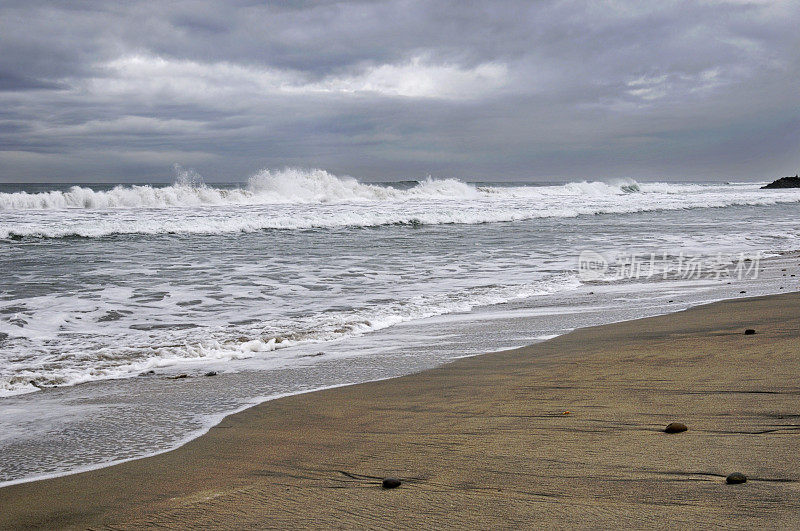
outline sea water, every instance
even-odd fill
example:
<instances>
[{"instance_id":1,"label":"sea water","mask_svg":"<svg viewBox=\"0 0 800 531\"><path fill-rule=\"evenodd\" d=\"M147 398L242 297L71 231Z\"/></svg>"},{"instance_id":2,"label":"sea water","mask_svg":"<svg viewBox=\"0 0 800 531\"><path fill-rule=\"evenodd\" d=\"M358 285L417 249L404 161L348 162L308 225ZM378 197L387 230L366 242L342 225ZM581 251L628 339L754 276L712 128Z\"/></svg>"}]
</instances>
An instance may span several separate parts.
<instances>
[{"instance_id":1,"label":"sea water","mask_svg":"<svg viewBox=\"0 0 800 531\"><path fill-rule=\"evenodd\" d=\"M647 183L630 180L550 184L468 183L454 178L371 184L317 170L262 171L239 185L205 185L197 176L184 174L173 185L0 185L0 482L17 481L94 467L170 449L199 434L228 413L273 397L411 373L460 357L533 343L580 327L664 313L723 298L797 290L800 190L760 190L761 183ZM580 258L588 252L607 260L598 272L582 270Z\"/></svg>"}]
</instances>

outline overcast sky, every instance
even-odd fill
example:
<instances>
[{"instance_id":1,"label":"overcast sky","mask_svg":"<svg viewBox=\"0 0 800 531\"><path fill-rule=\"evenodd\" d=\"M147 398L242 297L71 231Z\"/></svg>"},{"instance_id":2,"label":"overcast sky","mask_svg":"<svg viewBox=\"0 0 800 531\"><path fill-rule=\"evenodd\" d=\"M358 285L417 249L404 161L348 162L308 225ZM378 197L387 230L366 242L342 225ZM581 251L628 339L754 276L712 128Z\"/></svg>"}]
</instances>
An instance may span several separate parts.
<instances>
[{"instance_id":1,"label":"overcast sky","mask_svg":"<svg viewBox=\"0 0 800 531\"><path fill-rule=\"evenodd\" d=\"M693 180L767 180L800 170L800 1L500 1L496 2L434 1L251 2L242 0L143 2L3 0L0 4L0 182L169 181L175 164L198 171L209 182L242 181L260 168L315 167L368 180L455 176L466 180L557 180L630 178Z\"/></svg>"}]
</instances>

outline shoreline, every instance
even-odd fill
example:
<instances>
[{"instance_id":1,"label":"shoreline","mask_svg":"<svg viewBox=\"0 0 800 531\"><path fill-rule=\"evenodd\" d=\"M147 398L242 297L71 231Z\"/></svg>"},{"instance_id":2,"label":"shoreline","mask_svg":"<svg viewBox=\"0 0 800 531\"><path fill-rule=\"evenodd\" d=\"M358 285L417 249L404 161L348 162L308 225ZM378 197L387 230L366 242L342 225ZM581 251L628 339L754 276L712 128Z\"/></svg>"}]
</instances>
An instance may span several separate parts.
<instances>
[{"instance_id":1,"label":"shoreline","mask_svg":"<svg viewBox=\"0 0 800 531\"><path fill-rule=\"evenodd\" d=\"M454 357L435 367L427 368L399 375L339 384L323 385L309 389L279 393L262 397L256 397L253 402L245 404L234 409L218 414L209 415L209 421L201 428L193 431L174 444L148 453L133 457L81 466L69 470L45 473L6 481L0 481L0 489L11 486L33 482L42 481L98 470L137 460L150 458L179 449L189 443L207 433L230 416L271 401L292 396L318 392L336 388L370 383L408 376L447 365L459 360L526 348L574 332L574 328L558 334L549 334L540 338L534 343L475 354L468 354ZM681 312L699 306L720 302L728 299L716 299L711 301L705 301L685 307L650 316L652 317ZM645 318L613 320L593 326L604 326ZM115 379L84 382L88 385L111 382ZM163 378L170 379L171 375L165 374Z\"/></svg>"},{"instance_id":2,"label":"shoreline","mask_svg":"<svg viewBox=\"0 0 800 531\"><path fill-rule=\"evenodd\" d=\"M510 432L507 440L490 431L479 430L472 436L482 443L511 447L530 441L552 446L558 434L596 433L597 422L612 422L613 431L631 429L624 426L638 426L632 431L653 433L674 419L666 415L657 423L652 415L638 418L633 412L631 422L619 424L619 420L583 418L592 408L582 411L575 398L562 397L557 406L550 395L559 394L558 387L529 382L521 387L533 389L533 402L548 403L546 410L533 415L519 412L532 406L524 401L516 400L512 392L507 403L491 403L492 396L520 386L518 373L535 373L553 381L553 372L561 375L561 379L571 379L565 369L571 369L586 378L581 363L589 360L584 355L614 359L606 350L622 350L632 358L692 323L687 336L702 345L717 336L721 325L726 331L733 325L729 318L712 316L719 307L737 314L740 322L744 315L751 316L746 324L736 325L738 333L727 332L721 336L738 343L745 327L766 327L790 323L789 338L797 339L797 323L800 322L800 296L796 292L755 298L731 299L664 315L575 330L550 340L522 348L462 358L434 369L385 380L317 390L259 403L224 418L204 434L173 450L87 471L42 480L24 480L22 483L8 484L0 488L0 501L6 509L0 517L0 527L17 525L88 525L117 523L134 525L145 515L151 515L150 523L164 522L158 518L186 510L187 503L193 507L202 507L212 526L239 523L229 519L249 505L262 510L249 517L260 517L261 520L248 520L252 524L270 525L280 515L279 503L305 498L307 493L295 492L289 500L277 495L273 501L255 502L247 497L238 503L235 498L228 500L228 513L214 501L257 483L268 492L275 485L263 484L265 478L286 477L273 470L265 475L255 474L252 465L264 456L254 453L253 444L261 448L278 448L261 466L279 466L304 472L306 481L313 479L312 485L296 478L288 488L319 494L317 482L329 487L360 491L370 488L369 500L359 508L370 509L368 501L393 495L375 488L375 481L383 474L391 473L408 480L408 484L396 492L426 491L425 485L437 485L445 491L454 485L432 481L431 476L458 476L458 470L469 464L470 476L478 476L502 491L502 483L494 484L498 473L515 475L513 469L504 469L502 460L492 471L482 468L474 469L474 463L460 463L454 471L430 470L432 465L411 467L418 457L412 450L426 449L425 436L407 441L405 432L397 428L390 429L386 422L390 421L408 424L408 428L418 428L417 423L444 423L451 431L445 430L434 437L448 440L431 451L431 456L446 456L448 462L471 456L470 452L452 452L466 444L460 431L466 424L503 424L502 419L532 419L545 425L541 433L545 440L524 440L530 435L520 431L520 426L502 426ZM337 460L332 451L362 452L370 458L387 451L406 467L384 465L345 473L331 472L329 477L308 475L308 466L301 466L315 460ZM613 397L627 392L619 387L572 387L573 392L590 402L605 397L609 402L603 408L625 408ZM782 471L773 469L775 484L798 493L797 482L800 477L797 463ZM376 441L358 443L376 428L387 439L403 441L402 451L376 447ZM612 382L622 377L617 371L631 362L616 358L617 363L601 366L599 382ZM557 424L566 420L592 421L574 433ZM308 520L297 514L281 522L325 523L324 513ZM671 372L670 364L686 365L687 361L663 353L663 369ZM569 453L581 453L581 439L561 441ZM371 507L380 515L396 517L399 506L391 510L381 504ZM361 429L342 439L339 429L354 421ZM555 494L546 490L534 496L533 505L540 505ZM691 376L700 382L722 377L713 371ZM485 492L485 487L467 487L462 478L458 483L474 498L475 492ZM170 522L184 524L198 521L183 514ZM447 514L426 515L441 524L450 521ZM502 386L480 387L477 382L489 379ZM795 349L793 358L786 360L795 370L800 363ZM706 482L702 473L689 474L692 482ZM684 417L703 417L686 405ZM495 496L490 505L509 501L508 496ZM658 375L641 373L645 381L659 381ZM770 392L752 391L763 403ZM561 485L577 482L579 477L562 478ZM176 482L171 472L179 471L187 476ZM677 443L692 439L692 434L678 435ZM439 415L459 419L450 426ZM431 388L433 381L448 383L443 388ZM146 482L150 487L136 489L136 480ZM492 414L492 410L511 409L506 415ZM656 395L646 397L648 402L664 399ZM473 522L491 525L489 517ZM308 439L307 431L312 431L321 437ZM789 433L799 428L796 425L786 425ZM769 348L785 343L784 336ZM689 422L690 433L695 433L694 422ZM419 402L420 393L431 400ZM326 523L344 524L339 518ZM569 498L564 492L558 492L558 498ZM794 441L789 441L791 448L800 449ZM715 334L692 337L715 330ZM539 476L531 470L528 479ZM554 491L561 491L558 485L550 485ZM782 314L769 306L780 306ZM744 361L751 364L754 353ZM634 513L643 508L633 504ZM799 371L789 371L789 375L800 375ZM347 510L358 512L358 505ZM766 336L757 334L755 342ZM721 372L731 367L716 367ZM459 389L452 397L447 392ZM653 335L653 327L662 331ZM353 469L353 463L341 470ZM256 427L270 427L260 432ZM631 368L642 371L635 363ZM451 399L441 402L442 395ZM359 520L348 521L359 526ZM598 342L601 347L589 345Z\"/></svg>"},{"instance_id":3,"label":"shoreline","mask_svg":"<svg viewBox=\"0 0 800 531\"><path fill-rule=\"evenodd\" d=\"M65 471L45 474L12 480L0 483L0 489L17 485L54 479L77 474L99 470L142 459L146 459L177 450L194 440L204 435L230 416L271 401L293 396L318 392L363 383L368 383L381 380L370 380L372 381L325 386L301 391L270 395L263 400L247 404L233 410L210 417L217 420L210 421L207 426L193 432L175 445L143 455L114 461L88 465Z\"/></svg>"}]
</instances>

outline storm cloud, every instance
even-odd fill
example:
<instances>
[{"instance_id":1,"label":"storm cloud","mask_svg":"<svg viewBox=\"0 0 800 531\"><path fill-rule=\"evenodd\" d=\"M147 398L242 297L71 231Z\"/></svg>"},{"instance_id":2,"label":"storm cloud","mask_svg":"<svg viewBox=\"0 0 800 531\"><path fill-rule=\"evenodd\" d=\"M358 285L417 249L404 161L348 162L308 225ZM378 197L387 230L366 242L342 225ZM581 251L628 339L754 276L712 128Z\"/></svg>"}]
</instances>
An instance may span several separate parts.
<instances>
[{"instance_id":1,"label":"storm cloud","mask_svg":"<svg viewBox=\"0 0 800 531\"><path fill-rule=\"evenodd\" d=\"M429 175L476 180L566 180L622 177L685 180L753 180L797 173L800 159L800 8L796 1L773 1L421 2L412 1L272 2L225 1L127 2L75 1L67 3L5 0L0 9L0 182L170 181L175 163L196 170L209 182L240 181L261 168L317 167L366 179L415 179Z\"/></svg>"}]
</instances>

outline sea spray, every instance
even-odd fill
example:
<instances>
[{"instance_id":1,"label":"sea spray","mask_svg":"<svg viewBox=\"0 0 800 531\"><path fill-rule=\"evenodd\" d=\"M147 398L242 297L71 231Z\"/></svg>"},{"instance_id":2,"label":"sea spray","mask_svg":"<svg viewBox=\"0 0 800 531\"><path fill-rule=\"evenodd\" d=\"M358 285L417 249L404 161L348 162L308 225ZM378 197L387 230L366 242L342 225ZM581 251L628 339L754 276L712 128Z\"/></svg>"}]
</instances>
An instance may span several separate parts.
<instances>
[{"instance_id":1,"label":"sea spray","mask_svg":"<svg viewBox=\"0 0 800 531\"><path fill-rule=\"evenodd\" d=\"M785 191L781 194L758 189L758 185L644 183L628 180L605 182L574 182L561 185L476 185L453 179L427 179L403 185L363 183L349 177L339 177L323 170L303 170L291 168L278 171L265 170L253 175L244 187L217 187L204 184L196 174L178 168L179 177L173 185L160 187L145 185L117 186L107 191L75 186L65 191L0 193L0 239L81 237L94 238L118 235L199 234L224 234L277 230L335 229L404 225L414 226L508 222L545 218L566 218L589 215L612 214L800 202L800 191Z\"/></svg>"},{"instance_id":2,"label":"sea spray","mask_svg":"<svg viewBox=\"0 0 800 531\"><path fill-rule=\"evenodd\" d=\"M618 183L584 182L553 186L477 186L455 179L436 179L429 177L406 189L394 187L390 184L363 183L349 176L337 176L320 169L306 170L291 168L277 171L263 170L250 177L244 188L226 188L206 185L197 173L176 166L176 182L166 186L138 185L119 185L110 190L94 190L88 187L74 186L65 191L56 190L34 193L24 192L0 193L0 210L112 209L287 204L314 204L357 202L390 202L429 199L455 201L499 197L530 197L558 195L570 196L613 196L639 189L636 181L622 181Z\"/></svg>"}]
</instances>

